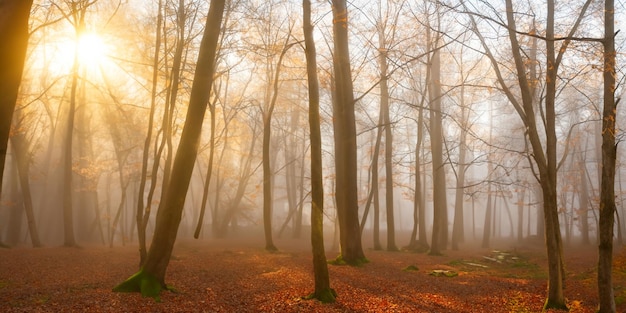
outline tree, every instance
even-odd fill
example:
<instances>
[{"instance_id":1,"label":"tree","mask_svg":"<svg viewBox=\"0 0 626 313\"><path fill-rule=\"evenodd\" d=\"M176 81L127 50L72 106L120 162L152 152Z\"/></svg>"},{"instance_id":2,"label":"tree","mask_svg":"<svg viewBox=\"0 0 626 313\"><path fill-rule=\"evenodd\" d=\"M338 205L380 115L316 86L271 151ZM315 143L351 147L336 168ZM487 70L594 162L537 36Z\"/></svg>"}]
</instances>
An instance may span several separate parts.
<instances>
[{"instance_id":1,"label":"tree","mask_svg":"<svg viewBox=\"0 0 626 313\"><path fill-rule=\"evenodd\" d=\"M30 165L32 158L30 155L30 141L26 136L23 129L20 126L11 137L11 145L16 165L19 178L23 206L26 214L28 227L33 247L40 247L41 243L39 237L39 233L37 228L33 209L32 192L31 193L29 174L30 176ZM23 125L22 121L23 117L19 109L15 111L16 125Z\"/></svg>"},{"instance_id":2,"label":"tree","mask_svg":"<svg viewBox=\"0 0 626 313\"><path fill-rule=\"evenodd\" d=\"M430 248L426 237L425 198L423 192L423 185L421 175L426 173L421 170L422 166L422 158L424 131L424 106L426 99L426 90L418 91L419 86L414 86L414 94L421 94L420 101L417 105L417 118L416 125L417 131L415 149L415 161L414 165L415 169L414 177L413 218L413 227L409 243L407 247L409 249L419 251L428 251ZM411 73L411 83L417 85L417 79ZM425 81L429 81L430 71L426 70ZM424 89L429 88L426 83Z\"/></svg>"},{"instance_id":3,"label":"tree","mask_svg":"<svg viewBox=\"0 0 626 313\"><path fill-rule=\"evenodd\" d=\"M279 85L279 77L283 59L288 49L294 45L293 43L289 44L288 41L291 35L287 34L286 38L278 60L274 74L272 95L271 99L263 113L263 199L263 214L265 237L266 244L265 249L269 251L275 251L278 249L273 245L272 232L272 185L273 175L270 162L271 132L271 127L272 115L277 101ZM290 27L289 33L292 31Z\"/></svg>"},{"instance_id":4,"label":"tree","mask_svg":"<svg viewBox=\"0 0 626 313\"><path fill-rule=\"evenodd\" d=\"M315 288L313 293L310 297L315 298L324 303L335 302L336 293L330 287L329 277L325 252L323 234L324 201L322 166L322 152L319 107L319 86L317 73L316 49L313 34L313 26L311 22L311 5L310 0L303 0L303 30L305 38L305 51L307 66L307 76L309 96L309 118L311 149L311 239L315 280Z\"/></svg>"},{"instance_id":5,"label":"tree","mask_svg":"<svg viewBox=\"0 0 626 313\"><path fill-rule=\"evenodd\" d=\"M74 28L76 41L75 46L73 64L71 74L70 100L66 121L63 145L63 186L62 190L63 200L64 242L64 246L71 247L77 245L74 234L73 215L73 166L72 155L74 143L73 137L77 102L77 98L80 63L79 58L79 46L78 39L85 30L85 17L87 9L90 3L83 1L71 2L70 7L71 11L67 19Z\"/></svg>"},{"instance_id":6,"label":"tree","mask_svg":"<svg viewBox=\"0 0 626 313\"><path fill-rule=\"evenodd\" d=\"M139 266L143 264L147 254L146 235L146 229L151 207L149 203L144 209L144 195L147 178L147 174L150 150L156 106L157 86L159 67L159 60L161 41L161 25L163 21L163 16L161 12L162 8L162 0L159 0L157 17L155 46L153 60L151 94L150 108L147 133L144 142L142 156L142 160L137 203L135 221L137 225L138 240L139 244L140 259Z\"/></svg>"},{"instance_id":7,"label":"tree","mask_svg":"<svg viewBox=\"0 0 626 313\"><path fill-rule=\"evenodd\" d=\"M515 9L511 0L506 0L506 28L515 67L519 97L509 86L502 74L501 68L488 47L483 36L478 32L475 20L471 17L474 30L480 40L491 63L501 88L508 99L520 117L526 129L525 135L529 143L532 152L529 156L533 170L542 190L546 248L548 257L548 264L549 274L547 298L543 309L567 309L563 289L565 279L562 252L562 242L558 217L557 190L557 172L564 159L557 162L556 116L555 105L557 93L557 79L558 69L564 54L581 22L591 1L586 1L582 6L576 20L558 50L555 47L555 4L553 0L548 0L546 8L546 27L544 40L546 45L545 88L544 102L541 111L543 120L538 120L536 112L536 102L533 96L533 91L536 81L531 80L527 74L530 62L525 61L518 37L519 35L516 23Z\"/></svg>"},{"instance_id":8,"label":"tree","mask_svg":"<svg viewBox=\"0 0 626 313\"><path fill-rule=\"evenodd\" d=\"M600 204L599 235L600 239L599 248L598 273L599 312L616 312L616 308L612 283L612 260L614 232L614 219L616 207L615 200L615 184L616 144L616 117L617 101L615 100L616 78L615 21L614 17L615 9L613 0L605 0L604 18L603 61L603 96L602 143L602 166L601 183Z\"/></svg>"},{"instance_id":9,"label":"tree","mask_svg":"<svg viewBox=\"0 0 626 313\"><path fill-rule=\"evenodd\" d=\"M172 252L181 218L187 192L196 158L205 113L210 94L210 87L214 79L217 44L226 0L212 0L210 6L202 40L200 46L190 97L188 111L173 165L170 185L167 189L164 201L160 203L156 219L155 234L144 264L137 273L112 290L120 292L140 292L145 296L149 296L158 299L161 290L167 289L165 282L165 274Z\"/></svg>"},{"instance_id":10,"label":"tree","mask_svg":"<svg viewBox=\"0 0 626 313\"><path fill-rule=\"evenodd\" d=\"M366 261L362 247L358 215L357 170L356 134L353 87L348 40L348 12L346 0L332 0L333 22L334 50L333 59L334 77L333 118L335 147L336 193L337 216L339 223L340 237L341 259L349 264L356 264Z\"/></svg>"},{"instance_id":11,"label":"tree","mask_svg":"<svg viewBox=\"0 0 626 313\"><path fill-rule=\"evenodd\" d=\"M441 50L437 49L433 53L429 68L430 72L429 91L430 113L430 130L432 161L433 181L434 196L433 203L433 223L430 255L437 255L441 254L441 250L446 248L447 242L447 206L446 183L443 153L443 142L444 140L442 122L442 112L441 63L440 58ZM436 46L439 40L434 40Z\"/></svg>"},{"instance_id":12,"label":"tree","mask_svg":"<svg viewBox=\"0 0 626 313\"><path fill-rule=\"evenodd\" d=\"M2 193L2 186L4 167L8 146L9 135L11 127L11 123L17 100L19 87L21 82L29 36L28 29L28 23L33 0L8 0L0 2L0 40L5 48L0 49L0 87L0 196Z\"/></svg>"}]
</instances>

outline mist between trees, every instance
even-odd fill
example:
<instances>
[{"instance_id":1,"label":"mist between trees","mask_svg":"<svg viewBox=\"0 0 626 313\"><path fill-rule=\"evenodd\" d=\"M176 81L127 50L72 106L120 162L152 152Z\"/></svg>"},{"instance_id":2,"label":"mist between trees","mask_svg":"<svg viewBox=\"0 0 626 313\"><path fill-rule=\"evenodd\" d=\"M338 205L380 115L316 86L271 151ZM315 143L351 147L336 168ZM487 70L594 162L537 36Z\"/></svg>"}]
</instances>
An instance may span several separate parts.
<instances>
[{"instance_id":1,"label":"mist between trees","mask_svg":"<svg viewBox=\"0 0 626 313\"><path fill-rule=\"evenodd\" d=\"M326 249L338 252L350 264L366 258L363 247L392 250L406 249L438 254L447 249L465 249L503 244L546 244L550 270L547 307L564 307L562 284L562 245L594 245L604 240L624 244L626 215L623 209L621 147L623 112L614 109L622 94L622 70L624 35L618 31L624 24L623 7L606 11L613 1L576 3L502 1L418 1L312 2L311 9L319 98L320 162ZM0 237L4 245L140 245L142 265L158 224L156 212L174 197L180 197L180 227L176 224L173 237L220 238L265 234L266 250L281 249L272 242L275 237L307 238L310 234L312 182L310 100L301 2L289 1L227 1L215 29L207 30L208 1L35 1L31 9L30 32L24 70L13 116L1 190ZM198 119L198 139L181 148L192 118ZM204 38L215 38L214 57L203 61ZM178 180L177 163L188 172L188 179ZM613 200L610 211L602 224L602 209ZM187 151L193 158L177 159Z\"/></svg>"}]
</instances>

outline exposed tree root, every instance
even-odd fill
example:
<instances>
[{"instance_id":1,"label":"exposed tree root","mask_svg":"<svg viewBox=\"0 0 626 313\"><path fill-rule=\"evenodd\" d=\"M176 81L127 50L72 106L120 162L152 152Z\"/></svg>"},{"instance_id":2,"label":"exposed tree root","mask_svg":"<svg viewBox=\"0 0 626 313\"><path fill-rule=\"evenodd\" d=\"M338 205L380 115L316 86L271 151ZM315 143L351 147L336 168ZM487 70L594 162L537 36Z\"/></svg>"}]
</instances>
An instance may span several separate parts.
<instances>
[{"instance_id":1,"label":"exposed tree root","mask_svg":"<svg viewBox=\"0 0 626 313\"><path fill-rule=\"evenodd\" d=\"M569 308L565 305L567 304L557 302L555 301L549 301L549 299L547 299L544 305L543 310L544 312L548 310L556 310L569 311Z\"/></svg>"},{"instance_id":2,"label":"exposed tree root","mask_svg":"<svg viewBox=\"0 0 626 313\"><path fill-rule=\"evenodd\" d=\"M161 284L157 278L151 274L145 272L143 268L141 270L129 278L125 281L113 288L113 292L139 292L145 297L151 297L157 301L161 301L159 295L162 290L172 290L165 285Z\"/></svg>"},{"instance_id":3,"label":"exposed tree root","mask_svg":"<svg viewBox=\"0 0 626 313\"><path fill-rule=\"evenodd\" d=\"M334 260L330 260L329 259L328 264L335 265L341 265L358 266L356 267L369 263L369 260L366 258L361 258L353 260L345 260L341 254L340 254Z\"/></svg>"},{"instance_id":4,"label":"exposed tree root","mask_svg":"<svg viewBox=\"0 0 626 313\"><path fill-rule=\"evenodd\" d=\"M332 303L336 302L337 294L334 289L330 288L326 289L325 289L320 292L316 292L312 293L305 297L303 298L307 300L316 299L321 302L326 304L327 303Z\"/></svg>"}]
</instances>

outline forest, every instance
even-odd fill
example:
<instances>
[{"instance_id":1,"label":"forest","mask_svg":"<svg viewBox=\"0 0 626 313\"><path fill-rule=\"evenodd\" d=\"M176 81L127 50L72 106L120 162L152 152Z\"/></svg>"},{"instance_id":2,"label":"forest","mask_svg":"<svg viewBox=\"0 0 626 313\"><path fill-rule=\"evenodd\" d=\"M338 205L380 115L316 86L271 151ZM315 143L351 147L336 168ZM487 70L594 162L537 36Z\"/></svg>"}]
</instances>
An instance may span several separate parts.
<instances>
[{"instance_id":1,"label":"forest","mask_svg":"<svg viewBox=\"0 0 626 313\"><path fill-rule=\"evenodd\" d=\"M359 0L209 0L0 0L0 177L0 312L58 311L363 312L534 312L543 311L626 312L626 213L621 178L625 114L620 108L624 78L626 2L610 0L561 1Z\"/></svg>"}]
</instances>

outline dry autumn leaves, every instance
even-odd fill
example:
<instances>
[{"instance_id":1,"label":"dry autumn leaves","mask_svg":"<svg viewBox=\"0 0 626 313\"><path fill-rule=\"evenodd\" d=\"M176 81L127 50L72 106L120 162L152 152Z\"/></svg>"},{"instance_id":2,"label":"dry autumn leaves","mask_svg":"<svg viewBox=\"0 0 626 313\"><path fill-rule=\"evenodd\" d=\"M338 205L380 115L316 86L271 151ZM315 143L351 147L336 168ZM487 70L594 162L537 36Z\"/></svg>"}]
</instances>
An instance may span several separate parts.
<instances>
[{"instance_id":1,"label":"dry autumn leaves","mask_svg":"<svg viewBox=\"0 0 626 313\"><path fill-rule=\"evenodd\" d=\"M312 291L313 279L311 255L304 241L279 240L280 252L266 253L255 239L233 240L180 242L177 246L167 274L168 282L176 291L162 293L160 303L135 293L128 294L110 292L113 286L137 267L137 247L132 246L111 248L96 247L70 248L20 248L0 250L0 311L5 312L488 312L538 312L542 309L546 287L546 260L542 247L523 247L513 250L485 250L446 251L445 255L438 257L406 252L367 251L369 263L359 267L330 266L331 285L338 293L337 303L325 304L302 298ZM566 295L571 312L595 312L597 305L595 282L596 251L591 248L587 250L565 251L567 271ZM625 311L626 287L626 254L618 251L615 262L615 282L618 311Z\"/></svg>"}]
</instances>

